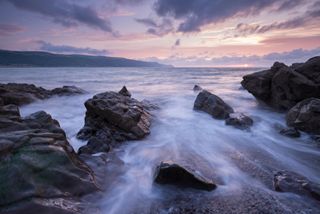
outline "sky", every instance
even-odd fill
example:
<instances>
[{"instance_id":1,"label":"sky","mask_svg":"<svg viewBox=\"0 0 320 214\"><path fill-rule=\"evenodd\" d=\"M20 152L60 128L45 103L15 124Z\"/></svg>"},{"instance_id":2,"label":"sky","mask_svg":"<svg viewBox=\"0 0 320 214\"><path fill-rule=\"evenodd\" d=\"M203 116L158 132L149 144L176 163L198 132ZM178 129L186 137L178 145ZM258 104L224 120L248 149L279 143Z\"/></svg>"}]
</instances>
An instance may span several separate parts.
<instances>
[{"instance_id":1,"label":"sky","mask_svg":"<svg viewBox=\"0 0 320 214\"><path fill-rule=\"evenodd\" d=\"M181 67L214 67L233 66L237 67L260 66L271 66L274 61L280 61L288 64L305 61L309 58L320 54L320 0L175 0L0 0L0 49L13 50L44 51L65 54L79 54L113 56L149 61L155 61Z\"/></svg>"}]
</instances>

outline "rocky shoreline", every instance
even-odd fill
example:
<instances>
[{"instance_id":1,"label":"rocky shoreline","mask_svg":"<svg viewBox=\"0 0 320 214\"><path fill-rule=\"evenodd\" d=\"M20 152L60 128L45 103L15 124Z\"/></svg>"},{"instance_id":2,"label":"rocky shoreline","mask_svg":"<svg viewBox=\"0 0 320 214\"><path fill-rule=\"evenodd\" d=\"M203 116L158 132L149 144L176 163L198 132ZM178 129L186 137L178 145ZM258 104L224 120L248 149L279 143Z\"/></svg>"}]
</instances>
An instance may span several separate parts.
<instances>
[{"instance_id":1,"label":"rocky shoreline","mask_svg":"<svg viewBox=\"0 0 320 214\"><path fill-rule=\"evenodd\" d=\"M98 159L93 155L97 153L109 155L124 142L141 140L148 137L152 123L152 118L157 116L157 111L159 107L146 100L140 101L134 98L125 86L118 92L109 91L95 95L84 103L86 110L84 127L77 133L77 138L88 143L76 153L72 148L58 122L44 111L37 112L26 117L21 117L18 107L40 100L48 99L54 96L72 96L87 93L76 86L67 86L50 90L27 84L8 83L0 85L0 213L87 213L90 206L82 200L84 196L99 194L104 188L104 174L98 172L108 165L107 161L103 161L103 155ZM279 133L288 137L300 137L300 132L307 133L314 138L320 138L320 57L314 57L305 63L288 66L277 62L268 70L247 75L243 77L242 86L262 102L273 108L286 114L286 123L288 127L279 127ZM180 191L196 190L196 194L203 192L215 192L223 183L203 175L197 166L190 166L169 160L162 160L155 166L154 175L154 182L161 188L176 188ZM225 125L248 132L256 121L248 115L237 111L218 96L204 89L200 85L195 85L193 90L198 93L194 103L193 110L211 115L213 120L225 120ZM272 184L271 191L292 193L299 196L307 197L315 203L320 202L320 185L309 180L299 173L279 169L273 172L268 172L267 179ZM200 206L192 209L184 202L191 200L189 196L178 201L162 201L161 205L155 204L150 213L157 213L159 207L176 207L169 213L210 213L211 208L195 201L191 204ZM211 199L202 194L203 201L210 203ZM211 205L214 209L216 213L219 205ZM254 195L256 193L248 188L249 194ZM274 208L280 214L281 208ZM251 164L244 161L238 164ZM239 212L246 213L239 208ZM218 201L223 201L213 196Z\"/></svg>"}]
</instances>

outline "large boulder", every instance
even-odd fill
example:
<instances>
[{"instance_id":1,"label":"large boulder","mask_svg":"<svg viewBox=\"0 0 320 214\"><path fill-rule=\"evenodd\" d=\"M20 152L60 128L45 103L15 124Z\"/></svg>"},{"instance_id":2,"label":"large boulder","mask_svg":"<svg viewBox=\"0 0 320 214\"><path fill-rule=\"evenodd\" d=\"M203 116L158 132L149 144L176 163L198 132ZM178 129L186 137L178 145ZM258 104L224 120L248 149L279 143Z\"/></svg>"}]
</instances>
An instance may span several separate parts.
<instances>
[{"instance_id":1,"label":"large boulder","mask_svg":"<svg viewBox=\"0 0 320 214\"><path fill-rule=\"evenodd\" d=\"M23 207L28 207L32 208L35 203L39 209L46 213L50 213L52 209L59 213L69 213L68 207L63 204L59 204L59 201L72 201L82 196L99 190L92 171L84 162L79 159L66 138L65 132L60 128L59 123L48 114L42 111L33 114L25 118L21 118L17 106L10 105L0 107L0 188L0 213L9 213L14 207L15 213L26 213L18 208L23 201ZM72 204L76 207L78 202Z\"/></svg>"},{"instance_id":2,"label":"large boulder","mask_svg":"<svg viewBox=\"0 0 320 214\"><path fill-rule=\"evenodd\" d=\"M209 114L213 117L217 119L224 119L228 118L230 114L234 112L234 110L219 97L205 90L202 90L198 95L195 101L194 105L194 109L197 110L203 111Z\"/></svg>"},{"instance_id":3,"label":"large boulder","mask_svg":"<svg viewBox=\"0 0 320 214\"><path fill-rule=\"evenodd\" d=\"M289 192L301 195L306 195L311 197L317 200L320 200L320 185L316 183L310 181L305 177L296 173L287 171L280 171L275 173L274 178L274 189L279 192Z\"/></svg>"},{"instance_id":4,"label":"large boulder","mask_svg":"<svg viewBox=\"0 0 320 214\"><path fill-rule=\"evenodd\" d=\"M177 164L170 161L166 162L161 162L159 166L157 166L154 177L155 177L155 182L159 184L168 184L184 188L193 188L202 190L211 191L215 189L217 187L215 183L211 180L207 178L202 175L197 171L190 168L186 166L182 166L178 164Z\"/></svg>"},{"instance_id":5,"label":"large boulder","mask_svg":"<svg viewBox=\"0 0 320 214\"><path fill-rule=\"evenodd\" d=\"M287 125L291 127L293 127L303 131L315 134L320 134L320 99L314 98L310 98L300 102L290 109L286 116Z\"/></svg>"},{"instance_id":6,"label":"large boulder","mask_svg":"<svg viewBox=\"0 0 320 214\"><path fill-rule=\"evenodd\" d=\"M294 64L289 67L282 63L277 62L268 70L247 75L243 77L242 86L255 96L258 99L279 110L287 110L289 109L302 100L313 97L320 98L320 57L315 57L310 59L306 63Z\"/></svg>"},{"instance_id":7,"label":"large boulder","mask_svg":"<svg viewBox=\"0 0 320 214\"><path fill-rule=\"evenodd\" d=\"M109 146L101 146L104 144L113 145L128 140L135 140L142 139L151 132L149 131L151 116L142 103L128 96L128 93L125 94L113 92L106 92L104 93L98 94L84 103L87 110L85 120L85 125L79 132L77 136L80 139L85 140L89 140L89 142L85 147L80 149L81 152L90 153L101 152L105 152L109 150Z\"/></svg>"},{"instance_id":8,"label":"large boulder","mask_svg":"<svg viewBox=\"0 0 320 214\"><path fill-rule=\"evenodd\" d=\"M20 106L23 105L31 103L37 100L44 100L56 95L59 96L72 95L81 94L85 93L85 91L81 89L74 86L64 86L61 88L56 88L52 90L48 90L41 87L38 87L32 84L7 83L9 84L0 84L0 100L2 100L3 105L12 104Z\"/></svg>"}]
</instances>

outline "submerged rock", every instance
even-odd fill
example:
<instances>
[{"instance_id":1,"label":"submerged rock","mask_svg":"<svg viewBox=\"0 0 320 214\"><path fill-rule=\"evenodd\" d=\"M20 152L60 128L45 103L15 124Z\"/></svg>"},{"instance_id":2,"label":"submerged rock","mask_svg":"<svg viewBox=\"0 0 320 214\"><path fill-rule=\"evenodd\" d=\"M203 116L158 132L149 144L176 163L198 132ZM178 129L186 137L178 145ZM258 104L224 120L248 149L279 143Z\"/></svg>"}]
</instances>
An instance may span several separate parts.
<instances>
[{"instance_id":1,"label":"submerged rock","mask_svg":"<svg viewBox=\"0 0 320 214\"><path fill-rule=\"evenodd\" d=\"M278 171L274 176L274 187L276 191L283 192L290 192L301 195L307 195L317 200L320 200L320 185L312 182L303 176L300 175L293 172L285 171Z\"/></svg>"},{"instance_id":2,"label":"submerged rock","mask_svg":"<svg viewBox=\"0 0 320 214\"><path fill-rule=\"evenodd\" d=\"M85 125L79 132L77 136L79 139L88 140L95 137L94 143L89 144L80 150L92 153L98 152L105 152L108 147L101 146L100 150L98 147L103 144L112 145L128 140L136 140L141 139L150 133L150 128L151 115L145 108L142 102L140 102L126 95L114 92L107 92L98 94L84 103L87 110L85 120Z\"/></svg>"},{"instance_id":3,"label":"submerged rock","mask_svg":"<svg viewBox=\"0 0 320 214\"><path fill-rule=\"evenodd\" d=\"M9 109L6 114L1 113L0 120L0 190L0 208L2 214L5 210L5 206L13 205L16 209L22 201L26 207L33 207L35 197L42 202L46 200L70 200L67 198L76 198L99 190L95 182L95 178L90 168L78 158L76 154L66 138L65 132L60 128L59 123L48 114L42 111L33 114L22 119L12 104L11 106L3 106L0 111L4 113L3 109ZM53 208L58 212L69 212L65 206L57 204L52 206L47 203L38 203L39 210L43 210L43 212L48 212ZM77 204L72 205L77 206Z\"/></svg>"},{"instance_id":4,"label":"submerged rock","mask_svg":"<svg viewBox=\"0 0 320 214\"><path fill-rule=\"evenodd\" d=\"M320 57L315 57L310 59L306 62L301 64L295 64L289 67L282 63L277 62L268 70L263 71L247 75L243 77L242 86L255 96L258 99L279 110L287 110L289 109L302 100L313 97L316 98L320 98Z\"/></svg>"},{"instance_id":5,"label":"submerged rock","mask_svg":"<svg viewBox=\"0 0 320 214\"><path fill-rule=\"evenodd\" d=\"M204 89L202 87L198 85L194 85L193 90L194 91L201 91Z\"/></svg>"},{"instance_id":6,"label":"submerged rock","mask_svg":"<svg viewBox=\"0 0 320 214\"><path fill-rule=\"evenodd\" d=\"M214 190L217 186L210 180L204 177L198 172L187 167L183 166L170 162L161 162L161 163L156 169L155 176L155 182L159 184L169 184L185 188L192 188L210 191Z\"/></svg>"},{"instance_id":7,"label":"submerged rock","mask_svg":"<svg viewBox=\"0 0 320 214\"><path fill-rule=\"evenodd\" d=\"M234 112L232 108L227 104L219 97L205 90L202 90L198 95L195 101L194 105L194 109L197 110L203 111L209 114L213 117L217 119L226 119L228 118L230 114Z\"/></svg>"},{"instance_id":8,"label":"submerged rock","mask_svg":"<svg viewBox=\"0 0 320 214\"><path fill-rule=\"evenodd\" d=\"M0 84L0 100L2 100L2 104L5 105L12 104L20 106L23 105L31 103L37 100L44 100L56 95L61 96L70 95L81 94L85 93L85 91L81 89L74 86L64 86L61 88L56 88L52 90L48 90L41 87L36 87L35 85L31 84L30 84L29 84L7 83L9 84Z\"/></svg>"},{"instance_id":9,"label":"submerged rock","mask_svg":"<svg viewBox=\"0 0 320 214\"><path fill-rule=\"evenodd\" d=\"M249 129L253 124L253 120L249 117L242 113L232 113L228 116L230 117L225 120L226 125L234 126L233 127L244 130L245 129Z\"/></svg>"},{"instance_id":10,"label":"submerged rock","mask_svg":"<svg viewBox=\"0 0 320 214\"><path fill-rule=\"evenodd\" d=\"M281 129L279 133L282 135L293 138L299 138L300 136L300 132L295 128L283 128L285 129Z\"/></svg>"},{"instance_id":11,"label":"submerged rock","mask_svg":"<svg viewBox=\"0 0 320 214\"><path fill-rule=\"evenodd\" d=\"M298 129L302 131L303 131L315 134L320 134L320 99L312 98L304 100L300 102L292 108L289 111L286 116L287 125Z\"/></svg>"}]
</instances>

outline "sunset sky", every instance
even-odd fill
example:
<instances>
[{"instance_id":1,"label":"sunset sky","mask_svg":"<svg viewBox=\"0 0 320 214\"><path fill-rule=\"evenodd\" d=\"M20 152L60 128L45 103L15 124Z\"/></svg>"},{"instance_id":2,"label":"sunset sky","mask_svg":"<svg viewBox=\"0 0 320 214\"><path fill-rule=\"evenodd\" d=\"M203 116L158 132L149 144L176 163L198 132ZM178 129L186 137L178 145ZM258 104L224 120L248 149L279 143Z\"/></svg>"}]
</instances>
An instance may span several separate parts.
<instances>
[{"instance_id":1,"label":"sunset sky","mask_svg":"<svg viewBox=\"0 0 320 214\"><path fill-rule=\"evenodd\" d=\"M166 0L42 0L0 0L0 49L19 50L37 50L68 54L82 54L116 56L164 63L176 66L269 66L276 60L288 63L304 61L312 56L320 55L320 0Z\"/></svg>"}]
</instances>

